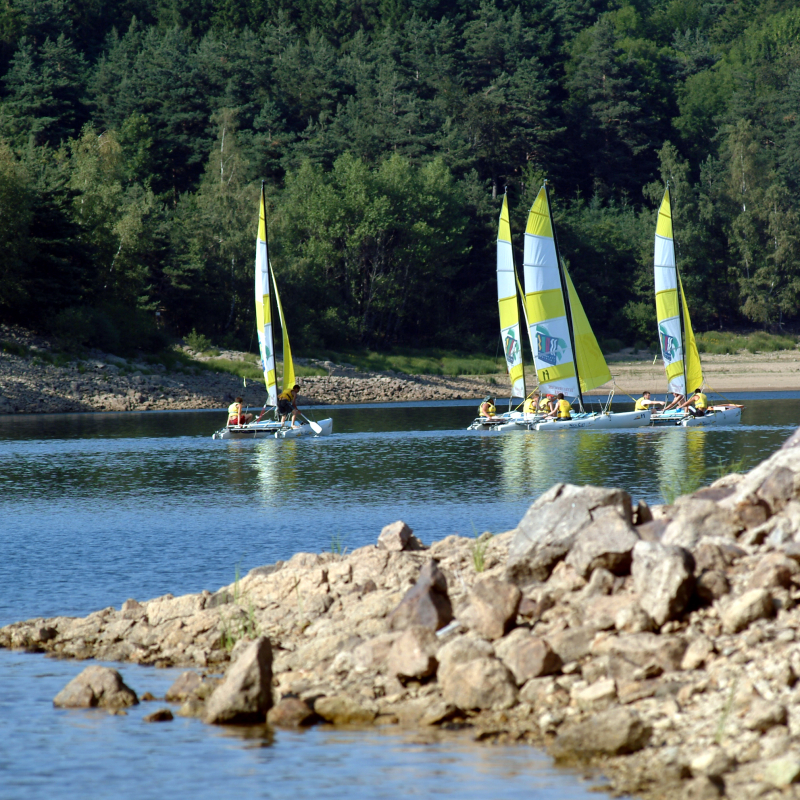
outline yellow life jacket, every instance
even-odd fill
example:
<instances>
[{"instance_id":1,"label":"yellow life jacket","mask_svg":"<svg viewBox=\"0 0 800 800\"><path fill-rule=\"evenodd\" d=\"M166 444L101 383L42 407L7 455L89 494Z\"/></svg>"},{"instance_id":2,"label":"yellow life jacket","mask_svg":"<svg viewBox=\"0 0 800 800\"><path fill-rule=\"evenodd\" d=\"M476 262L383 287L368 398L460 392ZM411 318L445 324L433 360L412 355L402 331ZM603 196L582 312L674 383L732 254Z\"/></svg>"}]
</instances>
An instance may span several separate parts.
<instances>
[{"instance_id":1,"label":"yellow life jacket","mask_svg":"<svg viewBox=\"0 0 800 800\"><path fill-rule=\"evenodd\" d=\"M558 400L558 407L557 416L561 419L571 419L570 411L571 407L570 403L566 399Z\"/></svg>"},{"instance_id":2,"label":"yellow life jacket","mask_svg":"<svg viewBox=\"0 0 800 800\"><path fill-rule=\"evenodd\" d=\"M649 402L644 397L637 399L635 406L635 411L643 411L647 410Z\"/></svg>"},{"instance_id":3,"label":"yellow life jacket","mask_svg":"<svg viewBox=\"0 0 800 800\"><path fill-rule=\"evenodd\" d=\"M282 393L278 396L278 400L284 400L293 403L295 395L294 396L294 391L291 389Z\"/></svg>"},{"instance_id":4,"label":"yellow life jacket","mask_svg":"<svg viewBox=\"0 0 800 800\"><path fill-rule=\"evenodd\" d=\"M485 403L481 403L478 410L479 416L494 416L496 412L496 407L491 403L486 402L486 409L483 408L484 404Z\"/></svg>"},{"instance_id":5,"label":"yellow life jacket","mask_svg":"<svg viewBox=\"0 0 800 800\"><path fill-rule=\"evenodd\" d=\"M238 419L241 414L242 408L241 404L234 402L228 408L228 413L229 419L235 417L238 424Z\"/></svg>"},{"instance_id":6,"label":"yellow life jacket","mask_svg":"<svg viewBox=\"0 0 800 800\"><path fill-rule=\"evenodd\" d=\"M539 406L539 410L544 411L548 411L549 409L549 400L545 397L544 397L540 399Z\"/></svg>"},{"instance_id":7,"label":"yellow life jacket","mask_svg":"<svg viewBox=\"0 0 800 800\"><path fill-rule=\"evenodd\" d=\"M695 396L695 402L694 404L696 409L700 409L705 410L708 406L708 401L707 396L703 393L697 393Z\"/></svg>"},{"instance_id":8,"label":"yellow life jacket","mask_svg":"<svg viewBox=\"0 0 800 800\"><path fill-rule=\"evenodd\" d=\"M532 398L528 398L525 402L523 406L523 413L528 414L534 414L536 411L536 401Z\"/></svg>"}]
</instances>

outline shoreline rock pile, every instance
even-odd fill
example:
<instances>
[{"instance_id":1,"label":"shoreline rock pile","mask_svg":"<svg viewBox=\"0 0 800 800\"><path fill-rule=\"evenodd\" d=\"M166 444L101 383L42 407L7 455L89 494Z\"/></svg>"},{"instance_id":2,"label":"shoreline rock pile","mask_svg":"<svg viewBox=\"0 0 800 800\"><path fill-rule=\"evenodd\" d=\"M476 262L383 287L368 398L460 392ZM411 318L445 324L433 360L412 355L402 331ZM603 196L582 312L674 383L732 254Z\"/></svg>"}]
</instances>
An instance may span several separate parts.
<instances>
[{"instance_id":1,"label":"shoreline rock pile","mask_svg":"<svg viewBox=\"0 0 800 800\"><path fill-rule=\"evenodd\" d=\"M800 530L800 429L778 452L746 475L730 475L668 506L651 508L620 490L558 484L539 498L512 532L469 539L452 535L426 548L401 521L386 527L376 543L345 555L298 553L290 560L252 570L245 578L216 592L125 603L82 618L35 619L0 628L0 645L80 659L90 658L189 668L164 699L181 704L178 713L216 724L266 722L276 727L314 724L411 726L433 738L469 728L477 741L519 741L546 747L558 760L590 765L608 776L611 791L651 798L783 798L800 796ZM113 699L117 677L92 673L60 694L120 711L132 698Z\"/></svg>"}]
</instances>

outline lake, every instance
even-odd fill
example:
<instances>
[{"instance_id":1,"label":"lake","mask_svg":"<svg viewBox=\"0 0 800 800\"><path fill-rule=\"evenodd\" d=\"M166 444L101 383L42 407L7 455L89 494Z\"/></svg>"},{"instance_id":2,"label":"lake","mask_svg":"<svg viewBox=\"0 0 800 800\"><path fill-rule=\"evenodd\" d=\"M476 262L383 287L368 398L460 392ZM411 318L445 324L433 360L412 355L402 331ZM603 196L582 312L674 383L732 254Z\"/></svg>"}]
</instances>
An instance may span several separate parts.
<instances>
[{"instance_id":1,"label":"lake","mask_svg":"<svg viewBox=\"0 0 800 800\"><path fill-rule=\"evenodd\" d=\"M800 423L800 395L748 396L741 424L727 428L641 429L602 432L568 431L547 435L466 432L476 403L340 407L312 410L314 417L333 416L334 436L308 440L211 441L211 434L224 420L224 412L182 412L0 417L0 625L37 616L80 615L127 600L219 589L250 569L304 551L351 549L375 542L382 526L402 518L426 544L453 533L469 536L512 529L536 497L556 482L618 486L653 505L675 491L708 482L730 469L748 470L779 447ZM124 717L52 709L52 697L86 665L0 650L0 797L120 797L181 796L202 798L242 792L257 797L341 797L344 787L352 798L412 796L589 798L590 794L575 775L553 769L544 755L525 747L477 747L466 737L430 746L392 731L358 734L321 729L248 738L182 718L166 725L144 725L140 718L154 707L144 703ZM135 690L162 696L175 673L122 664L121 673Z\"/></svg>"}]
</instances>

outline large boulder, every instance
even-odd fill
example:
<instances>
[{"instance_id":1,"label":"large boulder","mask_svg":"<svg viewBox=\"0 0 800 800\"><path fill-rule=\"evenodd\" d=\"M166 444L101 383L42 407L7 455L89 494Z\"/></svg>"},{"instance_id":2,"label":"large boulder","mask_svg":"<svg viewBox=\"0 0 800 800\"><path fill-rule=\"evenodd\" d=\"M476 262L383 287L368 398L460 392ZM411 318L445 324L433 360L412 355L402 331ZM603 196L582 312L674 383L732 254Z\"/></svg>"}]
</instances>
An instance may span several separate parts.
<instances>
[{"instance_id":1,"label":"large boulder","mask_svg":"<svg viewBox=\"0 0 800 800\"><path fill-rule=\"evenodd\" d=\"M629 519L624 517L615 506L598 510L592 523L578 533L566 559L566 563L570 565L584 578L588 578L596 568L603 568L615 574L627 574L630 570L632 550L638 541L639 537Z\"/></svg>"},{"instance_id":2,"label":"large boulder","mask_svg":"<svg viewBox=\"0 0 800 800\"><path fill-rule=\"evenodd\" d=\"M56 696L53 701L54 706L65 708L85 708L98 707L110 709L119 709L138 704L137 694L125 684L118 670L98 665L93 665L86 668L66 685Z\"/></svg>"},{"instance_id":3,"label":"large boulder","mask_svg":"<svg viewBox=\"0 0 800 800\"><path fill-rule=\"evenodd\" d=\"M580 487L568 484L557 484L544 494L530 507L514 532L509 548L506 576L510 581L519 585L546 580L557 563L566 557L581 530L592 524L596 518L602 515L601 509L615 508L623 519L630 521L632 516L631 499L627 492L617 489L608 489L588 486Z\"/></svg>"},{"instance_id":4,"label":"large boulder","mask_svg":"<svg viewBox=\"0 0 800 800\"><path fill-rule=\"evenodd\" d=\"M730 634L736 633L746 628L753 622L759 619L773 617L775 609L771 593L765 589L753 589L731 601L722 611L721 618L724 632Z\"/></svg>"},{"instance_id":5,"label":"large boulder","mask_svg":"<svg viewBox=\"0 0 800 800\"><path fill-rule=\"evenodd\" d=\"M452 607L447 588L446 578L435 561L431 560L421 569L416 584L410 588L396 608L390 614L387 621L390 630L401 630L417 625L435 631L447 625L453 618Z\"/></svg>"},{"instance_id":6,"label":"large boulder","mask_svg":"<svg viewBox=\"0 0 800 800\"><path fill-rule=\"evenodd\" d=\"M414 626L402 632L393 643L388 655L388 673L402 679L420 679L425 678L435 673L438 663L435 655L438 648L438 642L435 634L429 628Z\"/></svg>"},{"instance_id":7,"label":"large boulder","mask_svg":"<svg viewBox=\"0 0 800 800\"><path fill-rule=\"evenodd\" d=\"M513 584L493 578L487 578L475 584L469 593L469 604L459 615L459 621L475 632L490 640L502 638L514 625L521 598L521 593L518 587Z\"/></svg>"},{"instance_id":8,"label":"large boulder","mask_svg":"<svg viewBox=\"0 0 800 800\"><path fill-rule=\"evenodd\" d=\"M636 544L633 550L632 572L635 590L639 596L639 604L658 626L680 615L686 607L694 588L694 559L689 551L679 546L666 546L662 544L641 541Z\"/></svg>"},{"instance_id":9,"label":"large boulder","mask_svg":"<svg viewBox=\"0 0 800 800\"><path fill-rule=\"evenodd\" d=\"M495 654L495 649L492 644L472 634L457 636L449 641L438 651L437 656L439 664L437 672L437 677L439 681L443 680L446 673L455 667L480 658L492 658Z\"/></svg>"},{"instance_id":10,"label":"large boulder","mask_svg":"<svg viewBox=\"0 0 800 800\"><path fill-rule=\"evenodd\" d=\"M643 748L649 741L652 729L642 721L636 713L623 707L615 707L596 714L584 721L566 724L560 728L553 746L554 756L562 759L590 757L594 755L619 755L633 753Z\"/></svg>"},{"instance_id":11,"label":"large boulder","mask_svg":"<svg viewBox=\"0 0 800 800\"><path fill-rule=\"evenodd\" d=\"M208 700L204 718L207 723L216 724L239 724L265 721L267 712L272 705L272 651L269 638L261 637L246 647L232 666L222 682L214 691Z\"/></svg>"},{"instance_id":12,"label":"large boulder","mask_svg":"<svg viewBox=\"0 0 800 800\"><path fill-rule=\"evenodd\" d=\"M521 686L529 680L553 674L559 672L562 666L562 660L545 640L526 633L524 635L508 637L509 641L499 643L497 647L498 655L513 674L518 686Z\"/></svg>"},{"instance_id":13,"label":"large boulder","mask_svg":"<svg viewBox=\"0 0 800 800\"><path fill-rule=\"evenodd\" d=\"M441 680L444 701L464 710L475 709L507 709L517 702L517 688L512 674L504 664L495 658L482 657L452 667L444 673Z\"/></svg>"},{"instance_id":14,"label":"large boulder","mask_svg":"<svg viewBox=\"0 0 800 800\"><path fill-rule=\"evenodd\" d=\"M376 546L377 548L395 552L406 551L413 551L426 549L424 545L413 535L413 530L404 522L399 520L384 527L379 536Z\"/></svg>"}]
</instances>

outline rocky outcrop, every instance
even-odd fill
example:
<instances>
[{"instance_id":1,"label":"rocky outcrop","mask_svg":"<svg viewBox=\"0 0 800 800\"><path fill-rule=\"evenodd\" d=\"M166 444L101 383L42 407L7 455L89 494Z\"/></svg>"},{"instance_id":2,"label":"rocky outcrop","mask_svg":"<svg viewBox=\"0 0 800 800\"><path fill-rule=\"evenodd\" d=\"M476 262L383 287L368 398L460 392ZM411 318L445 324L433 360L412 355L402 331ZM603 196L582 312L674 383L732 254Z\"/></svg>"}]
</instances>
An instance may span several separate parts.
<instances>
[{"instance_id":1,"label":"rocky outcrop","mask_svg":"<svg viewBox=\"0 0 800 800\"><path fill-rule=\"evenodd\" d=\"M780 451L746 476L730 476L671 506L635 511L626 493L593 487L556 486L532 506L517 529L485 539L484 571L476 572L472 539L449 535L425 551L369 546L346 555L299 553L286 562L255 569L237 584L216 592L127 603L82 618L35 619L0 629L0 645L80 659L90 657L192 668L169 689L168 700L182 703L178 713L215 722L218 700L235 685L249 699L241 718L290 727L320 723L361 726L386 725L471 729L478 740L525 741L547 748L560 759L590 761L605 773L614 792L648 798L713 797L792 797L800 776L800 567L800 433ZM265 648L268 640L273 656L269 678L265 660L258 684L243 674L252 649ZM675 524L670 545L657 538L678 520L693 521L683 536Z\"/></svg>"},{"instance_id":2,"label":"rocky outcrop","mask_svg":"<svg viewBox=\"0 0 800 800\"><path fill-rule=\"evenodd\" d=\"M114 669L97 665L93 665L86 668L55 696L53 703L56 707L67 708L89 708L120 709L135 705L139 702L136 693L125 684L119 672Z\"/></svg>"}]
</instances>

